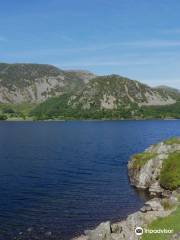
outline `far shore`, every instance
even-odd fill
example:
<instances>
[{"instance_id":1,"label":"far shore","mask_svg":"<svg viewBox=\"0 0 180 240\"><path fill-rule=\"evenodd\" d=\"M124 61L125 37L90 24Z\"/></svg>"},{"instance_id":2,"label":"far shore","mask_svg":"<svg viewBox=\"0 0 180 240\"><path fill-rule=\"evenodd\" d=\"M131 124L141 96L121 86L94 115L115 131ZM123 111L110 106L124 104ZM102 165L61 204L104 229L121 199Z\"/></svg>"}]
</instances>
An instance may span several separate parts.
<instances>
[{"instance_id":1,"label":"far shore","mask_svg":"<svg viewBox=\"0 0 180 240\"><path fill-rule=\"evenodd\" d=\"M162 119L158 118L146 119L141 118L143 119L38 119L40 120L29 118L24 119L22 118L11 118L4 120L0 120L2 122L58 122L75 121L88 121L86 122L91 121L89 122L98 121L129 121L160 121L175 121L180 120L180 119L176 118L168 118Z\"/></svg>"}]
</instances>

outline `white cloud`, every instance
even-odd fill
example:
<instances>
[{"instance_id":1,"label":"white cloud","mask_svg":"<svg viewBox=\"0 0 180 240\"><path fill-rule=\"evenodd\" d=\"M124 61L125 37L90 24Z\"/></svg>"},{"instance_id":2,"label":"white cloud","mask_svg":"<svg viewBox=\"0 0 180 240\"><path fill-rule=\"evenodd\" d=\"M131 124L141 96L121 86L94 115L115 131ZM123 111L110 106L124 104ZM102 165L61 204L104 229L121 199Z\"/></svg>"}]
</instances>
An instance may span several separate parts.
<instances>
[{"instance_id":1,"label":"white cloud","mask_svg":"<svg viewBox=\"0 0 180 240\"><path fill-rule=\"evenodd\" d=\"M111 67L112 66L127 66L148 65L152 67L153 66L160 66L173 65L174 67L180 64L180 58L175 55L171 54L168 52L165 54L160 54L156 53L150 56L150 55L129 54L127 53L123 54L118 58L107 57L101 58L96 57L92 58L86 58L77 60L69 61L58 63L59 66L64 67L90 67L107 66Z\"/></svg>"},{"instance_id":2,"label":"white cloud","mask_svg":"<svg viewBox=\"0 0 180 240\"><path fill-rule=\"evenodd\" d=\"M118 50L117 48L121 48L119 50L122 48L128 47L129 48L163 48L164 51L164 48L175 47L180 47L180 41L172 40L160 40L156 39L158 40L149 40L139 41L119 42L98 44L94 44L80 47L78 46L62 48L48 48L33 50L22 51L16 52L6 53L6 56L14 57L39 56L47 56L51 55L58 56L63 54L74 53L86 52L97 51L108 49L111 49ZM6 41L6 39L2 37L0 37L0 41ZM67 41L66 37L65 38Z\"/></svg>"},{"instance_id":3,"label":"white cloud","mask_svg":"<svg viewBox=\"0 0 180 240\"><path fill-rule=\"evenodd\" d=\"M77 45L75 45L71 47L64 47L56 48L58 47L50 48L41 48L29 50L19 51L15 51L10 53L6 53L6 56L11 57L15 57L38 56L45 56L52 55L56 56L68 53L72 54L75 53L85 52L102 50L107 49L114 47L123 45L125 43L102 43L104 44L98 43L100 44L93 44L81 46ZM58 37L60 38L60 39L66 42L73 42L73 39L65 35L62 35ZM2 41L6 39L0 37L0 41Z\"/></svg>"}]
</instances>

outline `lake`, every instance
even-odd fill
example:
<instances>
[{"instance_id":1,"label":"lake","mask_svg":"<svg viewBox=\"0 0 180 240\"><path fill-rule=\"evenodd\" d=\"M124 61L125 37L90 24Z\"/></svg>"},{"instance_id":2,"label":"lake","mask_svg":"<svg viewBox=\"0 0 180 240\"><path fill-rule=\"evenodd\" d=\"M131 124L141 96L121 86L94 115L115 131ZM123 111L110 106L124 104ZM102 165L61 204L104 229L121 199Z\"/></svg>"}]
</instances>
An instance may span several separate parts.
<instances>
[{"instance_id":1,"label":"lake","mask_svg":"<svg viewBox=\"0 0 180 240\"><path fill-rule=\"evenodd\" d=\"M180 121L153 121L78 121L56 122L0 122L0 239L6 240L17 239L24 239L28 240L37 239L61 239L66 240L80 233L84 230L95 226L103 221L109 220L113 221L120 220L141 207L148 196L143 192L137 192L129 183L127 173L127 163L131 155L142 151L151 144L175 135L180 137Z\"/></svg>"}]
</instances>

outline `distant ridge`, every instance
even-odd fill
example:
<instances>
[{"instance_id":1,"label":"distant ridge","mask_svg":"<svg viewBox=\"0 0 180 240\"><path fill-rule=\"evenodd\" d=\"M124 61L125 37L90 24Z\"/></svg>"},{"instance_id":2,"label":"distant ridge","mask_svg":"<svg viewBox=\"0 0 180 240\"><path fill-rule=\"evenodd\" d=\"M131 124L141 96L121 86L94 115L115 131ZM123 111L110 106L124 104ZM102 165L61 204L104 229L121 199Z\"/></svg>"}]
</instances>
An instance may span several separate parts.
<instances>
[{"instance_id":1,"label":"distant ridge","mask_svg":"<svg viewBox=\"0 0 180 240\"><path fill-rule=\"evenodd\" d=\"M91 118L91 116L98 118L131 118L142 117L147 114L149 117L149 113L143 107L163 107L173 105L178 103L180 98L180 94L179 90L164 86L160 86L156 88L151 87L138 81L129 79L125 77L114 74L105 76L97 76L91 72L80 70L63 70L51 65L45 64L12 64L0 63L0 104L3 105L11 104L11 106L27 103L31 105L31 116L35 116L39 118L66 117L74 117ZM152 115L157 117L159 113L164 116L164 110L156 108L156 113L151 111L149 112L154 114Z\"/></svg>"},{"instance_id":2,"label":"distant ridge","mask_svg":"<svg viewBox=\"0 0 180 240\"><path fill-rule=\"evenodd\" d=\"M26 101L31 102L38 103L43 101L50 97L60 95L68 92L73 90L81 88L85 83L85 82L94 77L94 74L78 71L65 71L58 68L54 66L46 64L12 64L0 63L0 103L21 103Z\"/></svg>"}]
</instances>

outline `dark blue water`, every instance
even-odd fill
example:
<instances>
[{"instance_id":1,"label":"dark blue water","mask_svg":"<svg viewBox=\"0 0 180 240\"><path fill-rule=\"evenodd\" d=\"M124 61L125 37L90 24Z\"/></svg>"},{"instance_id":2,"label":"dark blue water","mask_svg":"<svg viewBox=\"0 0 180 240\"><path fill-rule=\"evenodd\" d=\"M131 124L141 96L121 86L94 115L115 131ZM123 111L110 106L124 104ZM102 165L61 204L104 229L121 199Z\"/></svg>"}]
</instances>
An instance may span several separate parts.
<instances>
[{"instance_id":1,"label":"dark blue water","mask_svg":"<svg viewBox=\"0 0 180 240\"><path fill-rule=\"evenodd\" d=\"M142 205L146 198L145 194L139 193L129 185L127 174L127 162L130 155L142 151L148 146L161 140L174 135L180 135L180 121L96 121L90 122L76 121L74 122L0 122L0 239L6 240L17 239L24 239L28 240L35 239L68 239L85 229L96 225L102 221L109 220L115 221L138 209Z\"/></svg>"}]
</instances>

